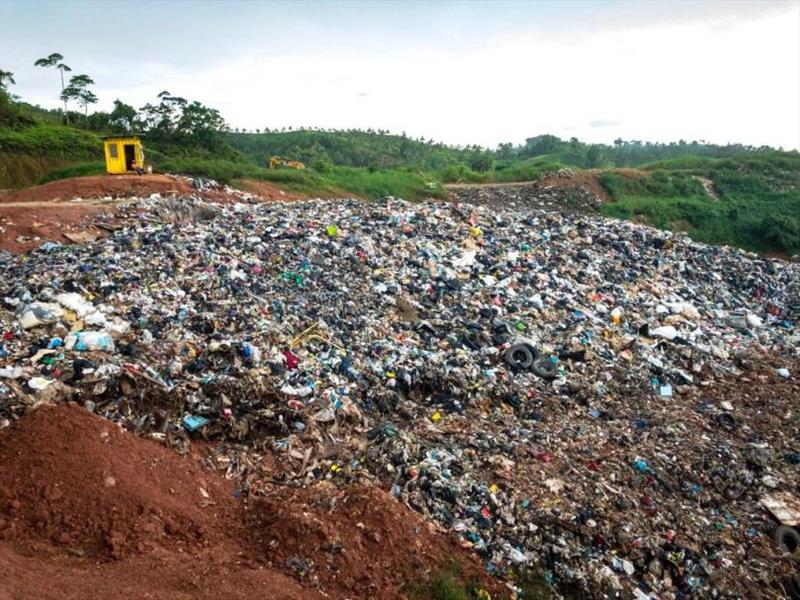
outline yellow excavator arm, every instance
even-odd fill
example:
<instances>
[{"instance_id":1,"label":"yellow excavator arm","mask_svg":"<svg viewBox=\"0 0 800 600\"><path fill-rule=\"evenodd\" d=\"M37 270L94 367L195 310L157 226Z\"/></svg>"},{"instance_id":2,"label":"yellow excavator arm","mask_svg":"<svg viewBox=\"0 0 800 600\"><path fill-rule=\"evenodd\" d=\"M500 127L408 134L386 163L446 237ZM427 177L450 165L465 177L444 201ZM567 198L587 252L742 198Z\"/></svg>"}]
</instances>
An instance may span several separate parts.
<instances>
[{"instance_id":1,"label":"yellow excavator arm","mask_svg":"<svg viewBox=\"0 0 800 600\"><path fill-rule=\"evenodd\" d=\"M271 156L268 161L268 167L271 169L275 169L280 167L284 167L301 170L306 168L302 162L281 157L275 156Z\"/></svg>"}]
</instances>

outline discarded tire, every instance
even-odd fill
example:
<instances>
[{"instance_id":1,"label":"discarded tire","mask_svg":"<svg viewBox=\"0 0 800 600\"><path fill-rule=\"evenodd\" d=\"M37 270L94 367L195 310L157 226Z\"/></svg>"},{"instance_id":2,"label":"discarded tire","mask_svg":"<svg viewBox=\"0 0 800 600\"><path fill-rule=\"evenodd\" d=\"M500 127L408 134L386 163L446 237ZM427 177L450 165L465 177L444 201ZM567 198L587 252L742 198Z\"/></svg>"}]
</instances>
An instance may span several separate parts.
<instances>
[{"instance_id":1,"label":"discarded tire","mask_svg":"<svg viewBox=\"0 0 800 600\"><path fill-rule=\"evenodd\" d=\"M483 345L482 338L480 332L475 330L470 329L465 332L463 336L464 344L468 347L473 350L479 350Z\"/></svg>"},{"instance_id":2,"label":"discarded tire","mask_svg":"<svg viewBox=\"0 0 800 600\"><path fill-rule=\"evenodd\" d=\"M800 533L794 528L786 525L782 525L777 527L774 533L774 539L779 546L784 550L792 554L796 553L800 547Z\"/></svg>"},{"instance_id":3,"label":"discarded tire","mask_svg":"<svg viewBox=\"0 0 800 600\"><path fill-rule=\"evenodd\" d=\"M519 371L530 369L535 359L533 348L525 344L514 344L507 349L505 353L504 358L507 364L514 369Z\"/></svg>"},{"instance_id":4,"label":"discarded tire","mask_svg":"<svg viewBox=\"0 0 800 600\"><path fill-rule=\"evenodd\" d=\"M783 580L783 587L789 598L793 600L800 600L800 581L797 577L791 576L786 576Z\"/></svg>"}]
</instances>

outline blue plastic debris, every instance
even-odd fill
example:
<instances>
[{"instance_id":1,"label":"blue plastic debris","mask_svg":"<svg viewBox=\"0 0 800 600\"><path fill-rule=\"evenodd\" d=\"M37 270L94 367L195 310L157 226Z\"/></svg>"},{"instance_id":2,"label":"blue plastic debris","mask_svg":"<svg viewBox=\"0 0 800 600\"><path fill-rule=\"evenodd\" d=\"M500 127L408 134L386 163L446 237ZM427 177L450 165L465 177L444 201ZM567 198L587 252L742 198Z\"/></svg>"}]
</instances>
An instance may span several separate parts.
<instances>
[{"instance_id":1,"label":"blue plastic debris","mask_svg":"<svg viewBox=\"0 0 800 600\"><path fill-rule=\"evenodd\" d=\"M208 418L198 415L190 415L184 417L182 421L183 426L186 430L191 432L201 428L210 422Z\"/></svg>"}]
</instances>

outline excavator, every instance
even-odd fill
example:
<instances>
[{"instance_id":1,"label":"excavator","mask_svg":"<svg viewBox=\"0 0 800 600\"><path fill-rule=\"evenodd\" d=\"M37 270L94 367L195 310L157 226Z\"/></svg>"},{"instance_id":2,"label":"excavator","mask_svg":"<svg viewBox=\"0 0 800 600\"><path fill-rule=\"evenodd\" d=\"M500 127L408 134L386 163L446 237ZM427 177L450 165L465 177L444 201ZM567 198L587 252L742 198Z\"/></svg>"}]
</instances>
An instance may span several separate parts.
<instances>
[{"instance_id":1,"label":"excavator","mask_svg":"<svg viewBox=\"0 0 800 600\"><path fill-rule=\"evenodd\" d=\"M273 156L268 159L268 169L275 169L280 167L284 167L301 170L306 168L302 162L282 157Z\"/></svg>"}]
</instances>

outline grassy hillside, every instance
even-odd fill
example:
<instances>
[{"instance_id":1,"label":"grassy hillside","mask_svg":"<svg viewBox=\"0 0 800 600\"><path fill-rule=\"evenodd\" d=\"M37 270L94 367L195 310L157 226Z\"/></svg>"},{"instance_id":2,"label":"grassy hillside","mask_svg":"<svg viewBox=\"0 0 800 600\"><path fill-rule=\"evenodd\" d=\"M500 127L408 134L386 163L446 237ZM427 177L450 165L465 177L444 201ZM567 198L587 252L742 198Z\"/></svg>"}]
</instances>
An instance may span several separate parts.
<instances>
[{"instance_id":1,"label":"grassy hillside","mask_svg":"<svg viewBox=\"0 0 800 600\"><path fill-rule=\"evenodd\" d=\"M442 187L417 171L410 169L373 169L325 164L318 169L294 170L269 170L248 160L237 150L227 145L213 153L203 147L189 147L150 140L144 138L146 160L159 172L175 172L204 176L226 183L231 183L238 179L249 178L279 183L287 189L310 195L351 194L366 198L396 195L411 199L434 196L444 197L445 193ZM0 127L0 188L21 187L68 177L103 174L105 170L101 137L96 133L52 123L38 121L13 127Z\"/></svg>"},{"instance_id":2,"label":"grassy hillside","mask_svg":"<svg viewBox=\"0 0 800 600\"><path fill-rule=\"evenodd\" d=\"M310 166L329 164L354 167L366 167L374 170L407 167L431 171L437 170L458 162L468 163L477 150L462 150L440 144L411 139L406 136L358 131L335 131L299 130L286 132L250 133L226 133L223 139L242 153L255 164L264 165L269 156L283 156L302 161Z\"/></svg>"},{"instance_id":3,"label":"grassy hillside","mask_svg":"<svg viewBox=\"0 0 800 600\"><path fill-rule=\"evenodd\" d=\"M649 166L645 176L638 177L611 172L601 175L601 182L613 198L613 202L602 207L605 214L621 218L642 220L661 228L675 230L686 230L698 241L734 245L761 252L800 253L800 153L773 152L769 154L718 160L690 158L673 161L663 161Z\"/></svg>"},{"instance_id":4,"label":"grassy hillside","mask_svg":"<svg viewBox=\"0 0 800 600\"><path fill-rule=\"evenodd\" d=\"M102 154L102 143L100 137L95 133L62 125L38 122L27 126L11 128L7 127L0 127L0 151L6 154L25 154L35 156L45 156L64 159L71 161L79 161L98 157L98 149Z\"/></svg>"},{"instance_id":5,"label":"grassy hillside","mask_svg":"<svg viewBox=\"0 0 800 600\"><path fill-rule=\"evenodd\" d=\"M495 152L475 147L459 148L384 132L299 130L287 132L237 133L213 131L204 138L157 133L144 138L147 160L156 170L201 175L229 184L244 178L275 182L286 189L314 196L349 195L371 198L392 195L412 200L433 196L444 197L443 182L500 182L536 180L544 173L568 166L575 168L603 165L600 180L613 200L601 209L609 216L645 221L661 228L687 230L696 240L736 245L758 251L800 253L800 154L737 145L719 146L689 142L658 144L616 141L613 146L567 141L547 135L527 139L522 145L501 144ZM6 100L0 125L0 187L17 187L60 178L104 173L101 133L60 125L49 111ZM264 167L269 156L283 156L305 162L306 170L270 170ZM639 171L612 168L630 164L640 165Z\"/></svg>"},{"instance_id":6,"label":"grassy hillside","mask_svg":"<svg viewBox=\"0 0 800 600\"><path fill-rule=\"evenodd\" d=\"M101 142L96 134L56 124L35 123L19 127L0 127L0 188L9 188L26 186L43 178L52 170L72 164L102 157Z\"/></svg>"}]
</instances>

